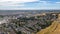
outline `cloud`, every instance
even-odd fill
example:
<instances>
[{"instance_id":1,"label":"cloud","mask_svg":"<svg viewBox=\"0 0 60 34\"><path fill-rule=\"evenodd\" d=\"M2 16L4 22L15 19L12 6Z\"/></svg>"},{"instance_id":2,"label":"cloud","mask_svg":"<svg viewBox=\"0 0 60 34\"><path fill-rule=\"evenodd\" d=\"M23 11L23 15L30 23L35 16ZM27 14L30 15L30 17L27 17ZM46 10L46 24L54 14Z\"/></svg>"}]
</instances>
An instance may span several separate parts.
<instances>
[{"instance_id":1,"label":"cloud","mask_svg":"<svg viewBox=\"0 0 60 34\"><path fill-rule=\"evenodd\" d=\"M0 9L56 9L58 8L59 10L60 8L59 9L60 4L59 6L60 2L55 1L57 2L50 0L0 0ZM57 8L56 8L56 7L57 7Z\"/></svg>"},{"instance_id":2,"label":"cloud","mask_svg":"<svg viewBox=\"0 0 60 34\"><path fill-rule=\"evenodd\" d=\"M7 1L12 2L18 2L22 3L27 2L34 2L39 0L0 0L0 2L9 2Z\"/></svg>"},{"instance_id":3,"label":"cloud","mask_svg":"<svg viewBox=\"0 0 60 34\"><path fill-rule=\"evenodd\" d=\"M40 1L40 3L47 4L49 2L45 1Z\"/></svg>"},{"instance_id":4,"label":"cloud","mask_svg":"<svg viewBox=\"0 0 60 34\"><path fill-rule=\"evenodd\" d=\"M60 4L60 2L55 2L58 4Z\"/></svg>"},{"instance_id":5,"label":"cloud","mask_svg":"<svg viewBox=\"0 0 60 34\"><path fill-rule=\"evenodd\" d=\"M0 6L24 6L25 4L24 3L32 2L36 2L40 0L0 0ZM18 5L18 3L19 3L19 4Z\"/></svg>"}]
</instances>

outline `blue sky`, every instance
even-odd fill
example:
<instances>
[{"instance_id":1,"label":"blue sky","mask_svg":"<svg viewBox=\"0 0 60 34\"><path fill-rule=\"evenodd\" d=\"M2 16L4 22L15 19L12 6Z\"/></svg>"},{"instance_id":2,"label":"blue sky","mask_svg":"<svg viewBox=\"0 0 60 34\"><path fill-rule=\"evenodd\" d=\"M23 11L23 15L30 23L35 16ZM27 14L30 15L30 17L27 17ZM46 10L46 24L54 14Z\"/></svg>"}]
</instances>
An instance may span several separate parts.
<instances>
[{"instance_id":1,"label":"blue sky","mask_svg":"<svg viewBox=\"0 0 60 34\"><path fill-rule=\"evenodd\" d=\"M27 9L25 10L30 9L36 9L34 10L38 9L37 10L45 9L49 10L47 9L60 9L60 0L0 0L0 9L4 10L2 9L7 10L7 9L10 10L16 9L14 10L19 9L19 10L22 9Z\"/></svg>"}]
</instances>

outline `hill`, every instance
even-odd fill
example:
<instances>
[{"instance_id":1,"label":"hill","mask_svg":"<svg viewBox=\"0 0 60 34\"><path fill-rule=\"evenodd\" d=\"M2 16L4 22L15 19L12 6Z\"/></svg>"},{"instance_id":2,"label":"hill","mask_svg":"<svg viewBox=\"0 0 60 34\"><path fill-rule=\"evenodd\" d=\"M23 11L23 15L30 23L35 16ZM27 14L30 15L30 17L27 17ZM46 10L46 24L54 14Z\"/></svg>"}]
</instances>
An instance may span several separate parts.
<instances>
[{"instance_id":1,"label":"hill","mask_svg":"<svg viewBox=\"0 0 60 34\"><path fill-rule=\"evenodd\" d=\"M46 28L41 30L42 31L37 32L37 34L60 34L60 22L58 18L57 20L52 23L52 25L50 25L50 26Z\"/></svg>"}]
</instances>

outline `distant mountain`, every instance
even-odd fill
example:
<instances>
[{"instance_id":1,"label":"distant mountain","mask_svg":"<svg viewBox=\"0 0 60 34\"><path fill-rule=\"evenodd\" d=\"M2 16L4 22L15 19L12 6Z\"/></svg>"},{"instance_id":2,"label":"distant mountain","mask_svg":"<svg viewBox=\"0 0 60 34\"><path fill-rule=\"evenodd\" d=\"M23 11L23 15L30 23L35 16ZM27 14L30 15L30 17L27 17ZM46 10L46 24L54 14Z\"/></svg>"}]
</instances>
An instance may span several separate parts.
<instances>
[{"instance_id":1,"label":"distant mountain","mask_svg":"<svg viewBox=\"0 0 60 34\"><path fill-rule=\"evenodd\" d=\"M0 15L6 15L17 14L28 13L36 14L37 13L49 12L60 12L60 10L0 10Z\"/></svg>"}]
</instances>

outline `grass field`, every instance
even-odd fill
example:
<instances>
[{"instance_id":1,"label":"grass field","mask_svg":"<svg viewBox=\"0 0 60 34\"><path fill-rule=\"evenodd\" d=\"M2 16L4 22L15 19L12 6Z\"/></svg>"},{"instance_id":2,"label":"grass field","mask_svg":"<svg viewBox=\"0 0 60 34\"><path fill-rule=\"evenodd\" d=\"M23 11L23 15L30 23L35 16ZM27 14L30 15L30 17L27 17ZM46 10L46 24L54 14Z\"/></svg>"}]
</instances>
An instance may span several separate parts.
<instances>
[{"instance_id":1,"label":"grass field","mask_svg":"<svg viewBox=\"0 0 60 34\"><path fill-rule=\"evenodd\" d=\"M42 31L37 32L37 34L60 34L60 25L59 21L55 21L51 24L53 25L51 25L45 29L40 30Z\"/></svg>"}]
</instances>

